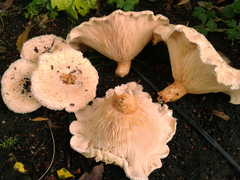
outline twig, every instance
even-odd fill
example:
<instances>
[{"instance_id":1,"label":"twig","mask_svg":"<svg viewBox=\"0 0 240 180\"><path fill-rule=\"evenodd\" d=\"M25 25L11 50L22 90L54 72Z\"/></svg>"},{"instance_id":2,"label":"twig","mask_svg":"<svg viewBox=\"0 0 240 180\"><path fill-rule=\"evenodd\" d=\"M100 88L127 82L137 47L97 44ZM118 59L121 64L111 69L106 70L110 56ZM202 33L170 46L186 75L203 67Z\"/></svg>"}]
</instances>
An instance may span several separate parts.
<instances>
[{"instance_id":1,"label":"twig","mask_svg":"<svg viewBox=\"0 0 240 180\"><path fill-rule=\"evenodd\" d=\"M36 152L34 154L32 158L32 161L33 159L40 150L46 141L45 139L44 141L40 146Z\"/></svg>"},{"instance_id":2,"label":"twig","mask_svg":"<svg viewBox=\"0 0 240 180\"><path fill-rule=\"evenodd\" d=\"M51 162L48 168L45 172L39 179L40 180L43 178L50 169L53 163L55 156L55 144L53 132L52 132L50 120L47 120L47 123L49 127L51 134L53 145L53 154Z\"/></svg>"},{"instance_id":3,"label":"twig","mask_svg":"<svg viewBox=\"0 0 240 180\"><path fill-rule=\"evenodd\" d=\"M230 164L232 164L240 173L240 167L232 158L217 142L205 131L199 126L183 111L175 104L171 102L172 103L166 103L170 106L175 110L184 118L206 139L211 143L213 147L217 149L226 159ZM142 78L156 91L159 92L158 88L142 74L134 65L131 65L131 68Z\"/></svg>"},{"instance_id":4,"label":"twig","mask_svg":"<svg viewBox=\"0 0 240 180\"><path fill-rule=\"evenodd\" d=\"M0 17L2 23L2 27L3 26L1 30L0 31L0 35L4 30L4 22L1 16Z\"/></svg>"}]
</instances>

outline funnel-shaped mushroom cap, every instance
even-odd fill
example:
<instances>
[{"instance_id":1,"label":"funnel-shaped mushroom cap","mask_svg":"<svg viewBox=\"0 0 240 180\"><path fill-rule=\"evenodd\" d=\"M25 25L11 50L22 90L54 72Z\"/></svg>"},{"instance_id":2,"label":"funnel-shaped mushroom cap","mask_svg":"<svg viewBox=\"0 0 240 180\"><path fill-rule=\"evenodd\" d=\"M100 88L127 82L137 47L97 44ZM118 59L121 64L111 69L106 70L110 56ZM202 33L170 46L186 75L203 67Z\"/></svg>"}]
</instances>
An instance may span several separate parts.
<instances>
[{"instance_id":1,"label":"funnel-shaped mushroom cap","mask_svg":"<svg viewBox=\"0 0 240 180\"><path fill-rule=\"evenodd\" d=\"M107 57L117 62L118 66L115 73L119 76L122 77L128 74L130 69L131 64L131 60L135 58L144 47L152 38L152 34L153 30L157 25L164 24L168 24L168 19L160 14L155 16L152 11L132 12L124 12L120 10L116 10L108 16L97 18L93 17L87 22L85 22L76 27L72 29L67 38L67 42L73 47L77 49L83 50L87 47L91 47Z\"/></svg>"},{"instance_id":2,"label":"funnel-shaped mushroom cap","mask_svg":"<svg viewBox=\"0 0 240 180\"><path fill-rule=\"evenodd\" d=\"M154 170L162 166L161 159L166 157L169 152L169 147L165 144L170 141L176 130L176 119L172 117L172 111L168 110L167 105L162 106L157 103L153 103L149 94L142 91L142 86L134 82L132 82L125 85L118 86L107 91L105 98L98 98L94 100L92 105L76 112L77 121L72 122L70 126L70 132L74 135L71 139L70 144L73 149L89 158L95 157L96 161L103 161L107 163L113 163L123 168L126 174L129 178L134 180L141 179L148 179L148 175Z\"/></svg>"},{"instance_id":3,"label":"funnel-shaped mushroom cap","mask_svg":"<svg viewBox=\"0 0 240 180\"><path fill-rule=\"evenodd\" d=\"M13 62L5 72L2 77L1 84L1 92L4 103L6 104L9 109L17 113L28 113L37 110L41 105L33 96L31 92L31 76L33 71L37 68L37 64L24 59L20 59L14 62Z\"/></svg>"},{"instance_id":4,"label":"funnel-shaped mushroom cap","mask_svg":"<svg viewBox=\"0 0 240 180\"><path fill-rule=\"evenodd\" d=\"M91 100L95 98L96 94L96 87L98 83L98 74L96 70L92 65L89 60L83 57L82 53L73 49L69 47L60 51L56 51L52 53L47 53L40 56L38 68L34 72L32 75L32 92L38 101L44 106L51 109L57 110L61 110L65 108L66 111L73 112L78 110L86 106Z\"/></svg>"},{"instance_id":5,"label":"funnel-shaped mushroom cap","mask_svg":"<svg viewBox=\"0 0 240 180\"><path fill-rule=\"evenodd\" d=\"M162 26L160 25L154 29L154 35L153 42L156 43L160 41L164 41L167 45L170 57L172 72L175 82L159 93L160 96L165 102L177 100L187 93L197 94L201 94L213 92L222 92L227 94L231 96L231 103L236 104L240 104L240 71L228 65L227 63L204 36L193 29L182 25L170 25Z\"/></svg>"},{"instance_id":6,"label":"funnel-shaped mushroom cap","mask_svg":"<svg viewBox=\"0 0 240 180\"><path fill-rule=\"evenodd\" d=\"M20 53L21 58L23 58L30 61L37 62L38 62L39 56L45 53L51 53L55 51L56 50L61 50L61 49L69 47L64 39L60 37L56 37L58 36L52 34L48 35L43 35L35 37L25 42L21 51L21 55Z\"/></svg>"}]
</instances>

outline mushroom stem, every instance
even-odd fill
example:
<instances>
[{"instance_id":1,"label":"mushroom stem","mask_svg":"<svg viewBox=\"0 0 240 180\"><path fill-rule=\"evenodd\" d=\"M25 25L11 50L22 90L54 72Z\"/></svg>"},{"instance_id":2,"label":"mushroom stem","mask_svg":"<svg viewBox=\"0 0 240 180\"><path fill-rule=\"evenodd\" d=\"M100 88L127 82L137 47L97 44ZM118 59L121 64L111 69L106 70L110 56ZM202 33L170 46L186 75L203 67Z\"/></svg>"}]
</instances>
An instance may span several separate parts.
<instances>
[{"instance_id":1,"label":"mushroom stem","mask_svg":"<svg viewBox=\"0 0 240 180\"><path fill-rule=\"evenodd\" d=\"M119 61L121 62L117 62L117 67L115 71L115 74L120 77L123 77L129 73L131 65L131 61Z\"/></svg>"},{"instance_id":2,"label":"mushroom stem","mask_svg":"<svg viewBox=\"0 0 240 180\"><path fill-rule=\"evenodd\" d=\"M118 94L115 90L112 98L112 103L114 107L118 109L120 111L124 113L128 114L132 113L136 111L138 107L137 102L131 90L128 89L126 93Z\"/></svg>"},{"instance_id":3,"label":"mushroom stem","mask_svg":"<svg viewBox=\"0 0 240 180\"><path fill-rule=\"evenodd\" d=\"M175 80L174 82L163 90L159 92L158 91L159 98L158 96L158 101L160 102L164 101L165 103L175 101L179 99L184 96L184 95L188 93L188 91L183 84L179 81Z\"/></svg>"}]
</instances>

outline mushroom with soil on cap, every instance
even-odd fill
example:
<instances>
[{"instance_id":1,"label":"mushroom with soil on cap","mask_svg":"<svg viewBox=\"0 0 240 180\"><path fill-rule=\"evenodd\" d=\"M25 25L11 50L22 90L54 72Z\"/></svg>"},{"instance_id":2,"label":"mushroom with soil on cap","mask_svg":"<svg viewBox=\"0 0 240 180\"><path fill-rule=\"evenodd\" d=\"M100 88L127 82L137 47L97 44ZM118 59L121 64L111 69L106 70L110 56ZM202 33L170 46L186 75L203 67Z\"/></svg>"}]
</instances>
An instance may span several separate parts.
<instances>
[{"instance_id":1,"label":"mushroom with soil on cap","mask_svg":"<svg viewBox=\"0 0 240 180\"><path fill-rule=\"evenodd\" d=\"M105 56L117 62L117 68L115 74L121 77L123 77L128 74L130 70L131 62L139 53L152 38L153 29L158 25L163 24L168 24L168 20L166 17L159 14L155 16L152 11L130 12L124 12L120 10L117 10L107 16L99 18L93 17L88 22L84 22L71 30L67 37L67 43L71 45L74 48L83 51L89 47L94 49Z\"/></svg>"},{"instance_id":2,"label":"mushroom with soil on cap","mask_svg":"<svg viewBox=\"0 0 240 180\"><path fill-rule=\"evenodd\" d=\"M1 80L1 91L2 97L4 102L8 108L16 113L28 113L37 110L41 105L33 96L31 92L31 76L33 71L37 68L37 64L24 59L19 59L11 64L7 70L4 73Z\"/></svg>"},{"instance_id":3,"label":"mushroom with soil on cap","mask_svg":"<svg viewBox=\"0 0 240 180\"><path fill-rule=\"evenodd\" d=\"M32 84L31 90L37 100L44 106L50 109L56 110L60 110L64 109L69 112L73 112L85 107L91 100L95 98L96 94L96 87L98 83L98 74L96 70L87 58L84 58L82 53L69 47L64 49L60 51L55 51L52 53L47 53L40 56L39 59L38 68L33 72L31 80Z\"/></svg>"},{"instance_id":4,"label":"mushroom with soil on cap","mask_svg":"<svg viewBox=\"0 0 240 180\"><path fill-rule=\"evenodd\" d=\"M172 111L168 109L167 105L162 106L158 103L153 103L149 94L142 91L143 87L135 82L131 82L108 90L104 98L98 98L94 99L92 104L75 113L77 121L72 122L69 128L73 136L70 141L71 147L88 158L95 158L96 161L103 161L107 163L113 163L123 168L127 176L132 180L143 179L141 180L148 179L148 175L154 170L162 166L161 159L165 158L169 153L169 148L166 143L171 140L176 130L176 119L172 117Z\"/></svg>"},{"instance_id":5,"label":"mushroom with soil on cap","mask_svg":"<svg viewBox=\"0 0 240 180\"><path fill-rule=\"evenodd\" d=\"M25 42L23 45L20 56L25 59L30 61L37 62L38 62L39 56L40 56L45 53L51 53L55 51L56 50L60 50L69 47L64 39L53 34L48 34L50 35L43 35L35 37Z\"/></svg>"},{"instance_id":6,"label":"mushroom with soil on cap","mask_svg":"<svg viewBox=\"0 0 240 180\"><path fill-rule=\"evenodd\" d=\"M164 26L160 25L154 29L153 37L153 41L156 45L159 41L164 41L168 48L173 77L175 81L163 90L158 93L160 101L168 102L177 100L188 93L193 94L201 94L215 92L222 92L229 95L231 98L230 102L234 104L240 104L240 71L228 65L229 62L225 62L226 57L216 51L209 41L204 36L193 29L182 25L168 25Z\"/></svg>"}]
</instances>

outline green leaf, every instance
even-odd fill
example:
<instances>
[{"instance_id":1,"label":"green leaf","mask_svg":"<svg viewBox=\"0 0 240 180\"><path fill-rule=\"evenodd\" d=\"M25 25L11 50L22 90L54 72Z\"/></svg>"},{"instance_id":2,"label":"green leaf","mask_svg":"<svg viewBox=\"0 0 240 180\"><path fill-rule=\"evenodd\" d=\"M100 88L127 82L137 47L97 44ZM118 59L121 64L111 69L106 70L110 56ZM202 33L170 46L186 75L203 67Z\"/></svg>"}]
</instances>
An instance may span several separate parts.
<instances>
[{"instance_id":1,"label":"green leaf","mask_svg":"<svg viewBox=\"0 0 240 180\"><path fill-rule=\"evenodd\" d=\"M84 16L88 13L90 9L88 5L87 1L79 0L75 0L75 3L74 3L78 12L80 15Z\"/></svg>"},{"instance_id":2,"label":"green leaf","mask_svg":"<svg viewBox=\"0 0 240 180\"><path fill-rule=\"evenodd\" d=\"M96 0L51 0L51 5L53 9L54 9L56 6L59 11L64 10L71 16L76 19L78 19L78 13L83 16L84 16L88 13L90 9L96 9Z\"/></svg>"},{"instance_id":3,"label":"green leaf","mask_svg":"<svg viewBox=\"0 0 240 180\"><path fill-rule=\"evenodd\" d=\"M239 32L235 29L227 29L225 33L226 34L228 34L228 40L235 39L237 39L239 37L240 33L240 32Z\"/></svg>"},{"instance_id":4,"label":"green leaf","mask_svg":"<svg viewBox=\"0 0 240 180\"><path fill-rule=\"evenodd\" d=\"M108 0L108 4L118 3L117 2L117 0Z\"/></svg>"},{"instance_id":5,"label":"green leaf","mask_svg":"<svg viewBox=\"0 0 240 180\"><path fill-rule=\"evenodd\" d=\"M221 15L227 18L233 18L235 15L236 14L232 6L231 5L227 5L227 7L226 5L222 11Z\"/></svg>"},{"instance_id":6,"label":"green leaf","mask_svg":"<svg viewBox=\"0 0 240 180\"><path fill-rule=\"evenodd\" d=\"M203 24L206 22L207 18L207 16L205 14L201 13L198 18L202 21L202 25Z\"/></svg>"},{"instance_id":7,"label":"green leaf","mask_svg":"<svg viewBox=\"0 0 240 180\"><path fill-rule=\"evenodd\" d=\"M236 21L232 19L233 20L226 20L226 25L229 27L236 27L237 25L237 21Z\"/></svg>"},{"instance_id":8,"label":"green leaf","mask_svg":"<svg viewBox=\"0 0 240 180\"><path fill-rule=\"evenodd\" d=\"M200 7L196 7L193 9L195 9L194 13L196 11L200 13L205 13L207 11L205 9L199 6Z\"/></svg>"},{"instance_id":9,"label":"green leaf","mask_svg":"<svg viewBox=\"0 0 240 180\"><path fill-rule=\"evenodd\" d=\"M88 5L90 9L96 9L98 7L96 5L97 1L95 0L87 0Z\"/></svg>"},{"instance_id":10,"label":"green leaf","mask_svg":"<svg viewBox=\"0 0 240 180\"><path fill-rule=\"evenodd\" d=\"M124 11L129 11L133 10L133 9L135 5L135 1L133 0L126 0L124 7Z\"/></svg>"},{"instance_id":11,"label":"green leaf","mask_svg":"<svg viewBox=\"0 0 240 180\"><path fill-rule=\"evenodd\" d=\"M212 2L210 2L204 6L208 11L209 9L209 7L212 6Z\"/></svg>"},{"instance_id":12,"label":"green leaf","mask_svg":"<svg viewBox=\"0 0 240 180\"><path fill-rule=\"evenodd\" d=\"M217 15L215 15L215 11L208 11L207 14L206 14L209 19L212 18L213 18Z\"/></svg>"},{"instance_id":13,"label":"green leaf","mask_svg":"<svg viewBox=\"0 0 240 180\"><path fill-rule=\"evenodd\" d=\"M118 0L117 6L115 7L122 8L123 8L125 4L125 1L123 0Z\"/></svg>"},{"instance_id":14,"label":"green leaf","mask_svg":"<svg viewBox=\"0 0 240 180\"><path fill-rule=\"evenodd\" d=\"M199 32L205 36L207 36L208 32L206 28L204 26L200 26L198 29Z\"/></svg>"},{"instance_id":15,"label":"green leaf","mask_svg":"<svg viewBox=\"0 0 240 180\"><path fill-rule=\"evenodd\" d=\"M217 26L216 22L212 19L209 19L209 20L206 25L209 29L211 31L209 32L214 32L217 27Z\"/></svg>"},{"instance_id":16,"label":"green leaf","mask_svg":"<svg viewBox=\"0 0 240 180\"><path fill-rule=\"evenodd\" d=\"M239 24L236 28L240 34L240 26Z\"/></svg>"},{"instance_id":17,"label":"green leaf","mask_svg":"<svg viewBox=\"0 0 240 180\"><path fill-rule=\"evenodd\" d=\"M240 0L235 0L233 4L232 3L232 7L237 14L240 14Z\"/></svg>"}]
</instances>

